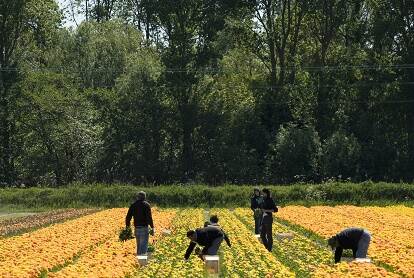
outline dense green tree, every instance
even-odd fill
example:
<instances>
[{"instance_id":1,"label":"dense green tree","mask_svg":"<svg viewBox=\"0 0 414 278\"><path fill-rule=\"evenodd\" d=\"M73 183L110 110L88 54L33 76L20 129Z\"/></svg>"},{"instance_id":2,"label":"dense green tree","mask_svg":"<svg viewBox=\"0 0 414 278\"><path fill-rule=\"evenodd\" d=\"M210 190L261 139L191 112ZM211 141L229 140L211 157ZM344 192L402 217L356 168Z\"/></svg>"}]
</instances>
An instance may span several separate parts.
<instances>
[{"instance_id":1,"label":"dense green tree","mask_svg":"<svg viewBox=\"0 0 414 278\"><path fill-rule=\"evenodd\" d=\"M399 0L395 1L369 1L372 10L372 34L374 47L377 53L390 57L394 57L393 63L401 65L397 67L401 93L400 100L407 101L401 106L405 113L404 119L405 125L404 129L407 131L406 143L408 155L408 178L414 179L414 113L413 94L414 70L413 66L414 62L414 4L412 1Z\"/></svg>"},{"instance_id":2,"label":"dense green tree","mask_svg":"<svg viewBox=\"0 0 414 278\"><path fill-rule=\"evenodd\" d=\"M209 74L201 81L202 93L200 104L202 113L200 116L202 128L198 129L196 135L196 141L198 152L199 170L201 179L213 183L226 181L236 183L245 183L249 181L261 181L263 176L262 162L267 150L267 139L265 127L261 123L256 103L256 93L253 87L261 83L266 77L266 72L261 66L261 62L250 52L246 49L240 47L229 50L225 53L218 66L218 73ZM227 31L222 31L220 44L228 45Z\"/></svg>"},{"instance_id":3,"label":"dense green tree","mask_svg":"<svg viewBox=\"0 0 414 278\"><path fill-rule=\"evenodd\" d=\"M160 86L159 81L162 71L162 67L157 54L153 51L144 49L139 52L128 57L128 62L124 73L118 80L115 89L115 95L112 107L104 111L109 115L101 115L107 118L108 123L104 132L104 151L100 166L100 178L113 180L132 181L139 183L159 183L165 179L165 174L168 164L175 161L169 161L167 141L168 137L168 120L167 116L168 100L165 96L164 89Z\"/></svg>"},{"instance_id":4,"label":"dense green tree","mask_svg":"<svg viewBox=\"0 0 414 278\"><path fill-rule=\"evenodd\" d=\"M194 131L198 125L199 96L198 91L198 82L202 76L202 72L217 63L217 54L212 48L212 43L215 39L218 32L224 28L226 13L231 14L238 5L237 0L230 4L222 1L171 1L157 0L156 5L156 14L165 35L164 39L165 47L162 55L164 64L167 69L165 73L165 81L173 100L178 116L179 125L176 127L181 131L179 142L175 143L181 147L181 175L183 180L194 179L195 175L195 168Z\"/></svg>"},{"instance_id":5,"label":"dense green tree","mask_svg":"<svg viewBox=\"0 0 414 278\"><path fill-rule=\"evenodd\" d=\"M16 73L12 68L16 66L16 62L13 58L18 42L23 32L24 21L26 10L25 1L2 1L0 5L0 32L1 36L0 45L0 124L0 140L1 144L0 155L0 181L5 182L11 182L14 175L14 165L12 153L12 145L13 125L11 117L12 96L10 94L10 89L16 79Z\"/></svg>"},{"instance_id":6,"label":"dense green tree","mask_svg":"<svg viewBox=\"0 0 414 278\"><path fill-rule=\"evenodd\" d=\"M321 163L322 173L325 178L335 178L346 179L358 176L358 162L360 158L360 146L356 137L352 135L348 135L342 131L335 132L335 133L323 143L322 150L322 156Z\"/></svg>"},{"instance_id":7,"label":"dense green tree","mask_svg":"<svg viewBox=\"0 0 414 278\"><path fill-rule=\"evenodd\" d=\"M0 6L0 120L0 182L11 183L17 176L14 159L16 154L13 144L13 138L16 132L14 115L15 105L18 98L18 90L14 87L19 78L19 71L23 62L29 58L26 52L31 51L31 54L47 46L50 37L53 33L59 23L60 17L57 4L51 0L42 1L42 2L26 0L18 0L14 1L1 1Z\"/></svg>"},{"instance_id":8,"label":"dense green tree","mask_svg":"<svg viewBox=\"0 0 414 278\"><path fill-rule=\"evenodd\" d=\"M73 71L77 73L82 88L113 88L115 84L116 79L121 76L127 63L128 56L139 51L142 38L139 32L134 28L119 21L107 21L109 22L98 23L90 22L81 24L74 34L72 39L66 42L70 52L68 53L71 60L69 64Z\"/></svg>"},{"instance_id":9,"label":"dense green tree","mask_svg":"<svg viewBox=\"0 0 414 278\"><path fill-rule=\"evenodd\" d=\"M18 115L16 125L18 135L17 140L22 153L16 158L16 162L24 170L19 178L29 184L46 182L52 184L60 185L75 181L90 181L97 161L101 143L101 127L96 124L98 113L87 100L66 77L61 74L51 73L29 73L21 84L22 95L18 103Z\"/></svg>"},{"instance_id":10,"label":"dense green tree","mask_svg":"<svg viewBox=\"0 0 414 278\"><path fill-rule=\"evenodd\" d=\"M290 183L296 181L307 181L318 180L320 168L321 143L318 134L312 126L299 126L288 124L285 128L283 125L277 134L274 142L271 144L269 153L266 160L266 169L268 181L279 183Z\"/></svg>"},{"instance_id":11,"label":"dense green tree","mask_svg":"<svg viewBox=\"0 0 414 278\"><path fill-rule=\"evenodd\" d=\"M414 3L406 0L279 0L240 0L236 1L198 0L70 0L69 13L83 13L85 20L75 27L63 28L57 0L0 1L0 184L50 184L61 185L76 181L130 182L152 184L179 182L234 183L294 182L298 180L315 181L333 177L395 181L414 179L414 101L412 93L414 81Z\"/></svg>"},{"instance_id":12,"label":"dense green tree","mask_svg":"<svg viewBox=\"0 0 414 278\"><path fill-rule=\"evenodd\" d=\"M84 15L86 21L93 20L99 22L107 21L114 17L119 4L123 0L69 0L70 10L71 17L75 17L78 12Z\"/></svg>"}]
</instances>

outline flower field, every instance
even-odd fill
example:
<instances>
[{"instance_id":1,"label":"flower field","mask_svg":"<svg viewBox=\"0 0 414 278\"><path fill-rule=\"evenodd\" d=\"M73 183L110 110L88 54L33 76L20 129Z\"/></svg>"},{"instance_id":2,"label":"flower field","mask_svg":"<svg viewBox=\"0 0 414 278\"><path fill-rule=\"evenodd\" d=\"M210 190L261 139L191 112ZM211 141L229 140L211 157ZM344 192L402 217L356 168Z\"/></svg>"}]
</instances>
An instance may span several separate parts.
<instances>
[{"instance_id":1,"label":"flower field","mask_svg":"<svg viewBox=\"0 0 414 278\"><path fill-rule=\"evenodd\" d=\"M322 206L307 208L299 206L290 206L282 210L278 216L292 223L297 224L326 238L347 227L358 226L366 228L371 232L372 236L371 244L369 250L369 256L380 263L384 263L391 267L394 271L408 277L414 277L414 239L413 235L414 223L414 209L401 206L383 207L365 207L343 206L332 207Z\"/></svg>"},{"instance_id":2,"label":"flower field","mask_svg":"<svg viewBox=\"0 0 414 278\"><path fill-rule=\"evenodd\" d=\"M253 219L250 209L238 208L234 210L222 209L213 209L209 211L202 209L153 209L153 216L157 234L149 238L154 249L147 266L140 267L135 260L136 240L120 242L117 235L124 224L127 208L109 209L56 224L21 235L0 239L0 277L129 277L205 277L204 264L197 256L192 255L188 261L184 261L184 254L189 243L185 235L188 230L203 226L204 221L213 213L219 216L219 223L229 237L232 245L230 249L223 241L219 252L220 260L220 277L414 277L414 267L412 229L414 222L414 209L400 206L388 207L357 207L349 206L327 207L322 206L314 207L290 206L280 209L273 226L274 240L273 253L268 252L253 234ZM373 236L368 255L373 259L373 264L347 263L333 264L333 254L322 240L349 226L361 226L371 231ZM285 239L278 240L278 233L290 234L294 236L291 240Z\"/></svg>"},{"instance_id":3,"label":"flower field","mask_svg":"<svg viewBox=\"0 0 414 278\"><path fill-rule=\"evenodd\" d=\"M131 240L124 242L120 242L118 238L118 234L114 234L110 239L103 244L81 256L77 262L47 276L54 277L124 277L133 274L136 266L135 259L136 240ZM170 227L172 220L176 214L176 210L169 210L161 211L155 210L153 216L158 229L161 231ZM153 244L161 237L162 233L158 233L151 237L150 239Z\"/></svg>"},{"instance_id":4,"label":"flower field","mask_svg":"<svg viewBox=\"0 0 414 278\"><path fill-rule=\"evenodd\" d=\"M224 272L230 277L295 277L294 273L291 271L274 256L265 249L254 236L238 218L227 210L214 210L213 213L217 214L220 220L222 228L227 234L232 242L232 249L229 248L223 243L222 255Z\"/></svg>"},{"instance_id":5,"label":"flower field","mask_svg":"<svg viewBox=\"0 0 414 278\"><path fill-rule=\"evenodd\" d=\"M69 219L78 217L92 213L98 211L95 209L60 209L62 210L57 210L28 216L20 217L4 220L0 220L0 236L6 236L37 228L54 223L63 221Z\"/></svg>"}]
</instances>

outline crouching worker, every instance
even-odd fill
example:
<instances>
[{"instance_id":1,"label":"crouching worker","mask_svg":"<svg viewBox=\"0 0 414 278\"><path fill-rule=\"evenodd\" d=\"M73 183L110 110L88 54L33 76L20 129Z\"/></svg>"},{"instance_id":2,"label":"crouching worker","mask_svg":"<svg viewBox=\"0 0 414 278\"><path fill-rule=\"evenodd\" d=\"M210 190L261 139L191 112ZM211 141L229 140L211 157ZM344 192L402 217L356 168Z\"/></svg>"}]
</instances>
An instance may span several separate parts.
<instances>
[{"instance_id":1,"label":"crouching worker","mask_svg":"<svg viewBox=\"0 0 414 278\"><path fill-rule=\"evenodd\" d=\"M328 239L328 245L334 250L335 248L335 263L340 262L342 255L344 249L352 249L354 258L366 258L368 249L370 243L371 237L370 233L366 230L359 228L347 228L334 236Z\"/></svg>"},{"instance_id":2,"label":"crouching worker","mask_svg":"<svg viewBox=\"0 0 414 278\"><path fill-rule=\"evenodd\" d=\"M208 227L200 228L195 230L191 230L187 232L187 236L191 241L189 246L185 254L185 259L188 260L195 247L197 244L203 247L199 256L202 260L204 255L216 255L222 242L224 238L224 235L221 229L211 226L206 226Z\"/></svg>"}]
</instances>

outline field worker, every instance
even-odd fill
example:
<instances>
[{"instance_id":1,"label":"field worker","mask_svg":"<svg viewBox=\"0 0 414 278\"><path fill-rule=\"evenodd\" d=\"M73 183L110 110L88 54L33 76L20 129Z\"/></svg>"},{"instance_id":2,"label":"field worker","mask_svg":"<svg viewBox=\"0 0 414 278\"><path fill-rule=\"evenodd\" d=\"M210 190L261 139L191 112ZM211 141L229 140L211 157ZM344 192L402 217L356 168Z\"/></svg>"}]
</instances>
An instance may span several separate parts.
<instances>
[{"instance_id":1,"label":"field worker","mask_svg":"<svg viewBox=\"0 0 414 278\"><path fill-rule=\"evenodd\" d=\"M149 234L154 235L155 231L152 216L150 204L146 200L146 194L144 191L140 191L137 195L137 200L130 207L127 214L126 219L126 226L129 227L132 216L134 218L135 234L137 245L137 255L143 255L147 253L148 246ZM148 230L150 226L151 230Z\"/></svg>"},{"instance_id":2,"label":"field worker","mask_svg":"<svg viewBox=\"0 0 414 278\"><path fill-rule=\"evenodd\" d=\"M260 234L260 230L263 213L262 214L261 206L263 202L263 199L261 195L260 189L256 187L254 190L253 194L251 198L251 208L253 212L255 227L255 233L256 235Z\"/></svg>"},{"instance_id":3,"label":"field worker","mask_svg":"<svg viewBox=\"0 0 414 278\"><path fill-rule=\"evenodd\" d=\"M273 241L272 229L273 217L273 213L278 211L278 210L269 190L268 189L264 189L262 190L263 194L263 202L261 206L263 214L262 218L261 227L261 231L260 236L263 243L267 250L270 252L272 251Z\"/></svg>"},{"instance_id":4,"label":"field worker","mask_svg":"<svg viewBox=\"0 0 414 278\"><path fill-rule=\"evenodd\" d=\"M230 246L231 248L231 244L229 239L227 235L218 223L219 220L217 215L213 215L210 217L210 221L206 223L205 227L210 226L220 228L223 233L223 237L226 242L229 248Z\"/></svg>"},{"instance_id":5,"label":"field worker","mask_svg":"<svg viewBox=\"0 0 414 278\"><path fill-rule=\"evenodd\" d=\"M334 250L335 248L335 263L340 262L343 251L343 249L352 249L354 258L366 258L368 249L370 243L371 237L370 233L368 231L361 228L347 228L334 236L328 239L328 245Z\"/></svg>"},{"instance_id":6,"label":"field worker","mask_svg":"<svg viewBox=\"0 0 414 278\"><path fill-rule=\"evenodd\" d=\"M187 236L191 241L189 246L185 254L185 259L188 260L196 245L204 246L199 256L202 260L204 255L216 255L222 242L224 238L224 235L221 229L213 226L208 226L203 228L199 228L195 230L191 230L187 232Z\"/></svg>"}]
</instances>

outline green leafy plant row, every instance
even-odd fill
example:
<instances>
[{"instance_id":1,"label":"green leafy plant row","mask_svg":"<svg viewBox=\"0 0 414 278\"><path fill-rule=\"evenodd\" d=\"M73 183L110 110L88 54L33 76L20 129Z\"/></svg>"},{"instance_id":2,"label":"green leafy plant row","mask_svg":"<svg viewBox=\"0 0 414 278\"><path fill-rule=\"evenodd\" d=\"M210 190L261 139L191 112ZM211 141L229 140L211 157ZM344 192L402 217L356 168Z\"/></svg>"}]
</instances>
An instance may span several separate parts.
<instances>
[{"instance_id":1,"label":"green leafy plant row","mask_svg":"<svg viewBox=\"0 0 414 278\"><path fill-rule=\"evenodd\" d=\"M203 207L228 207L249 206L253 187L247 185L241 186L229 185L214 187L203 185L169 185L145 187L146 186L91 184L77 184L66 187L56 188L9 188L0 190L0 207L12 207L36 209L44 207L56 208L65 207L121 207L126 206L133 202L138 191L142 190L146 191L149 201L154 205L172 207L176 206ZM336 183L314 184L299 184L288 186L260 186L270 188L278 205L297 204L305 205L330 204L379 205L385 205L393 203L401 203L412 204L414 199L414 185L410 184L375 183L369 182L356 184L352 183Z\"/></svg>"}]
</instances>

